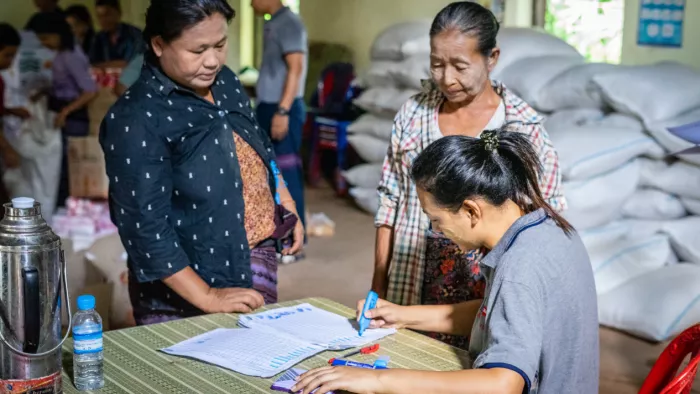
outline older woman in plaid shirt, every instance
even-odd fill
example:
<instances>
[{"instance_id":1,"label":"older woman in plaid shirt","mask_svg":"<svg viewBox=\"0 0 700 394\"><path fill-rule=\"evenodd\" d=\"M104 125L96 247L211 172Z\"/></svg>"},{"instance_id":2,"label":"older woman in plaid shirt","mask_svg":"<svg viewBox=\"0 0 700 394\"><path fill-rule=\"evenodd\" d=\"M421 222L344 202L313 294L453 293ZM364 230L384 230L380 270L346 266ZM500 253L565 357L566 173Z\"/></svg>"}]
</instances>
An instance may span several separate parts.
<instances>
[{"instance_id":1,"label":"older woman in plaid shirt","mask_svg":"<svg viewBox=\"0 0 700 394\"><path fill-rule=\"evenodd\" d=\"M500 128L507 124L513 131L525 134L535 146L544 170L540 179L540 188L546 201L559 212L566 208L566 202L561 191L561 181L557 155L542 125L543 117L500 83L489 79L489 74L497 62L500 52L496 45L499 24L492 12L477 3L463 1L450 4L437 15L431 27L431 81L424 81L424 91L408 100L395 117L390 148L384 163L382 179L379 186L380 206L374 222L377 227L375 269L372 288L384 299L402 305L427 304L453 304L483 297L485 283L478 265L484 255L482 250L462 251L452 242L441 235L431 231L429 220L421 208L415 187L410 178L410 169L413 161L423 149L439 138L450 135L479 136L483 130ZM435 334L436 338L465 349L469 338Z\"/></svg>"}]
</instances>

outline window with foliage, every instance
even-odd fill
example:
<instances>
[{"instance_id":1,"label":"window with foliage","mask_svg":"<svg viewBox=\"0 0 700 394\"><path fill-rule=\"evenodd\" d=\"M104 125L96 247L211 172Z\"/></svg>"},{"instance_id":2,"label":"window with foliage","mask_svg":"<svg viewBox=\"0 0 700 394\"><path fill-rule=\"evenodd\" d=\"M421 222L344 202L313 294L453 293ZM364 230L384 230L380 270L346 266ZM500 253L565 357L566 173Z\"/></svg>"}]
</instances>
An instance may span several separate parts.
<instances>
[{"instance_id":1,"label":"window with foliage","mask_svg":"<svg viewBox=\"0 0 700 394\"><path fill-rule=\"evenodd\" d=\"M624 0L547 0L544 29L564 40L576 48L591 62L598 62L619 63L622 49L622 36L624 13Z\"/></svg>"},{"instance_id":2,"label":"window with foliage","mask_svg":"<svg viewBox=\"0 0 700 394\"><path fill-rule=\"evenodd\" d=\"M283 3L287 6L293 11L298 14L299 12L299 6L300 0L283 0ZM268 14L266 15L265 16L265 20L269 20L272 16Z\"/></svg>"}]
</instances>

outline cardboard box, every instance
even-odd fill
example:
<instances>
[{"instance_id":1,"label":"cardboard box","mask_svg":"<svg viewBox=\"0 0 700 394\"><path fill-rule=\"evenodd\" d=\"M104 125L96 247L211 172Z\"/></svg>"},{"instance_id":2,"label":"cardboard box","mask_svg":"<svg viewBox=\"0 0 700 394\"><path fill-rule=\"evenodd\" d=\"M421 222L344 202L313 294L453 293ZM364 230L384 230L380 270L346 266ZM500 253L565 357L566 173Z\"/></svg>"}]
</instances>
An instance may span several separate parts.
<instances>
[{"instance_id":1,"label":"cardboard box","mask_svg":"<svg viewBox=\"0 0 700 394\"><path fill-rule=\"evenodd\" d=\"M89 130L90 136L95 136L99 135L100 126L102 121L105 117L114 103L116 102L118 97L114 93L113 87L101 87L98 92L97 96L88 106L88 114L90 122Z\"/></svg>"},{"instance_id":2,"label":"cardboard box","mask_svg":"<svg viewBox=\"0 0 700 394\"><path fill-rule=\"evenodd\" d=\"M109 180L106 174L106 170L104 156L97 136L90 136L88 137L72 137L68 139L68 165L69 171L70 193L71 197L107 199L108 195Z\"/></svg>"}]
</instances>

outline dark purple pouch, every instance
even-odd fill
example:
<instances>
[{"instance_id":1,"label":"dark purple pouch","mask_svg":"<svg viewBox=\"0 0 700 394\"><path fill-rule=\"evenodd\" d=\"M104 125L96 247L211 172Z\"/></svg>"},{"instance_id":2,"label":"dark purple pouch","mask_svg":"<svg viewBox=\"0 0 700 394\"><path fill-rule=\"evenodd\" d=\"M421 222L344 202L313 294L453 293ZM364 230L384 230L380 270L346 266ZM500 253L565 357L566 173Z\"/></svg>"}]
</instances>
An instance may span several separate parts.
<instances>
[{"instance_id":1,"label":"dark purple pouch","mask_svg":"<svg viewBox=\"0 0 700 394\"><path fill-rule=\"evenodd\" d=\"M291 237L298 220L298 217L293 213L288 210L281 205L276 205L275 219L275 223L276 227L274 232L271 237L272 238L279 241L282 241Z\"/></svg>"}]
</instances>

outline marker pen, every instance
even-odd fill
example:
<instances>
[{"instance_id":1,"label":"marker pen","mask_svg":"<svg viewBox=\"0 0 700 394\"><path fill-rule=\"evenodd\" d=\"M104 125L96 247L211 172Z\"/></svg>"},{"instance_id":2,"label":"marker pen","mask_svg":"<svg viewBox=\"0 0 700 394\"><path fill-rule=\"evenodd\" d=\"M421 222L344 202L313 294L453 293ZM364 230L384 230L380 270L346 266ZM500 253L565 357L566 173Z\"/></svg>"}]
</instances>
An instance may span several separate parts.
<instances>
[{"instance_id":1,"label":"marker pen","mask_svg":"<svg viewBox=\"0 0 700 394\"><path fill-rule=\"evenodd\" d=\"M378 294L375 292L370 290L367 296L360 316L358 321L359 327L359 335L362 336L363 332L369 327L371 320L366 317L365 315L367 311L375 308L378 298Z\"/></svg>"},{"instance_id":2,"label":"marker pen","mask_svg":"<svg viewBox=\"0 0 700 394\"><path fill-rule=\"evenodd\" d=\"M346 360L334 359L331 364L333 366L345 366L361 368L368 369L388 369L387 367L380 365L374 365L362 363L351 361Z\"/></svg>"}]
</instances>

